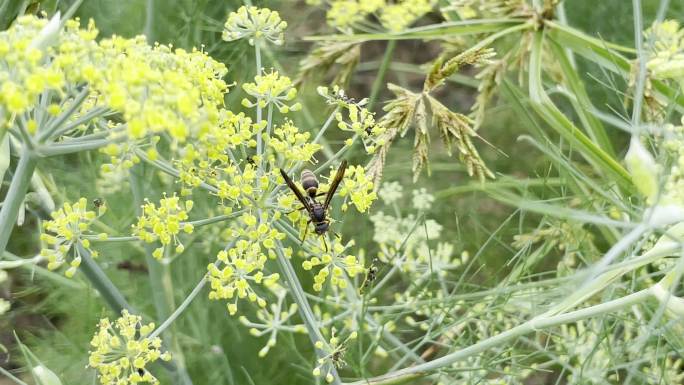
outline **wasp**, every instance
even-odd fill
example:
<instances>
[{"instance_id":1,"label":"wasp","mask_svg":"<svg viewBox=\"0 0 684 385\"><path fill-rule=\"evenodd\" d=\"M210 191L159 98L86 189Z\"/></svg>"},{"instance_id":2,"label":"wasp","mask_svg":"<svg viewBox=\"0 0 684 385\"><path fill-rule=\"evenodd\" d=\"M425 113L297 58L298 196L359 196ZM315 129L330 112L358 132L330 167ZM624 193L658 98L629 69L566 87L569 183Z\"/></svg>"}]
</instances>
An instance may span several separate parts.
<instances>
[{"instance_id":1,"label":"wasp","mask_svg":"<svg viewBox=\"0 0 684 385\"><path fill-rule=\"evenodd\" d=\"M360 288L359 289L359 294L363 294L366 288L370 286L377 278L378 271L378 267L376 265L377 261L378 263L378 258L374 258L371 264L368 269L364 280Z\"/></svg>"},{"instance_id":2,"label":"wasp","mask_svg":"<svg viewBox=\"0 0 684 385\"><path fill-rule=\"evenodd\" d=\"M302 241L303 244L310 223L314 223L314 230L316 234L321 235L325 234L329 230L330 221L327 217L327 211L332 198L344 176L348 161L344 160L340 165L331 183L328 191L323 193L318 192L319 183L315 175L309 170L303 170L301 174L301 184L305 191L303 193L287 174L284 170L280 169L281 174L288 186L303 205L302 209L306 209L310 218L307 225ZM325 199L323 203L316 200L319 196L325 195Z\"/></svg>"}]
</instances>

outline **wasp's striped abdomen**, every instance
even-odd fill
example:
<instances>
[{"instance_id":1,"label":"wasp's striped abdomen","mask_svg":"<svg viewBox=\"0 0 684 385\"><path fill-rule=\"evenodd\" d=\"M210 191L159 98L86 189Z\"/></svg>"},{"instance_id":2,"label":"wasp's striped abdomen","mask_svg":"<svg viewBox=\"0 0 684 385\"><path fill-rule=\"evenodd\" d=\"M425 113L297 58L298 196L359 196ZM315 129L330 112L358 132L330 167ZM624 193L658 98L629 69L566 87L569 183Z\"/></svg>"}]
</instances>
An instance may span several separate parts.
<instances>
[{"instance_id":1,"label":"wasp's striped abdomen","mask_svg":"<svg viewBox=\"0 0 684 385\"><path fill-rule=\"evenodd\" d=\"M317 179L313 172L307 169L304 169L301 174L301 182L303 188L310 197L315 197L316 195L319 184Z\"/></svg>"}]
</instances>

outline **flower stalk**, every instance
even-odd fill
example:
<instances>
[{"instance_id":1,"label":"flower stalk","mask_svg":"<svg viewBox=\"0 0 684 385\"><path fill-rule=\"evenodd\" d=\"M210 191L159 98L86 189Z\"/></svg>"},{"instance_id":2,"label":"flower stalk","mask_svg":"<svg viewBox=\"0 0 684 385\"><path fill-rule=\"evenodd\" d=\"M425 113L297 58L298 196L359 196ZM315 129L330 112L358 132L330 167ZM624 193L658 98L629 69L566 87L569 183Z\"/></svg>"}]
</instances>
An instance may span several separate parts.
<instances>
[{"instance_id":1,"label":"flower stalk","mask_svg":"<svg viewBox=\"0 0 684 385\"><path fill-rule=\"evenodd\" d=\"M38 162L38 158L35 153L25 148L20 157L19 162L15 170L11 183L0 210L0 256L5 251L16 220L21 206L23 202L34 171Z\"/></svg>"}]
</instances>

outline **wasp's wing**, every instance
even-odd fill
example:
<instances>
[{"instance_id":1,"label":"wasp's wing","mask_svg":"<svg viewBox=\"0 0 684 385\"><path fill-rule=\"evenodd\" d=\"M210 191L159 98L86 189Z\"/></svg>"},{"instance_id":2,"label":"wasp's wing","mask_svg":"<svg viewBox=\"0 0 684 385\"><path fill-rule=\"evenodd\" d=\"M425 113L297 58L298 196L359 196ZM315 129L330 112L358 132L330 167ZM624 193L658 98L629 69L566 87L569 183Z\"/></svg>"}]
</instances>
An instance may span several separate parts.
<instances>
[{"instance_id":1,"label":"wasp's wing","mask_svg":"<svg viewBox=\"0 0 684 385\"><path fill-rule=\"evenodd\" d=\"M311 206L307 200L303 195L300 190L294 183L284 170L280 169L280 172L286 183L299 200L309 212L312 210Z\"/></svg>"},{"instance_id":2,"label":"wasp's wing","mask_svg":"<svg viewBox=\"0 0 684 385\"><path fill-rule=\"evenodd\" d=\"M326 195L324 205L324 209L328 210L327 209L335 192L343 178L347 165L347 161L343 160L339 167L335 176L331 183L330 187Z\"/></svg>"}]
</instances>

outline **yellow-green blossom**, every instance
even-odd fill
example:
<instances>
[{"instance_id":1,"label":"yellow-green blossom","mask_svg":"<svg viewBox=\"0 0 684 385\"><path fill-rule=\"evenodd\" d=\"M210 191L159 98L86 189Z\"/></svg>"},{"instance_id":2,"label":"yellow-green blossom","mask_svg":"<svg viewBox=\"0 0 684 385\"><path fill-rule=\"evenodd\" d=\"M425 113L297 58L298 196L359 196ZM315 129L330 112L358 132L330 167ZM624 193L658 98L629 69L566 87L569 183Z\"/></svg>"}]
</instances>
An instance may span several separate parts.
<instances>
[{"instance_id":1,"label":"yellow-green blossom","mask_svg":"<svg viewBox=\"0 0 684 385\"><path fill-rule=\"evenodd\" d=\"M317 252L323 252L320 256L312 256L301 264L305 270L319 269L314 278L313 290L321 291L324 284L328 281L334 286L345 288L348 284L348 280L365 271L364 267L355 255L346 254L346 250L355 244L351 241L344 245L333 239L332 244L328 251L324 251L323 247L318 246L313 249ZM319 244L326 241L321 239Z\"/></svg>"},{"instance_id":2,"label":"yellow-green blossom","mask_svg":"<svg viewBox=\"0 0 684 385\"><path fill-rule=\"evenodd\" d=\"M322 146L309 142L310 132L300 132L291 120L286 120L284 124L275 127L271 137L266 139L266 143L272 152L272 156L271 163L276 163L276 160L285 161L286 166L293 162L309 162L313 156Z\"/></svg>"},{"instance_id":3,"label":"yellow-green blossom","mask_svg":"<svg viewBox=\"0 0 684 385\"><path fill-rule=\"evenodd\" d=\"M278 300L266 308L259 308L256 312L257 321L251 321L245 316L240 316L239 321L244 325L250 328L250 334L256 337L260 337L268 335L268 340L265 346L258 353L259 357L265 357L273 346L275 346L277 339L277 335L279 331L285 331L299 333L306 333L306 327L301 324L289 325L291 319L297 312L297 304L293 303L286 307L284 301L287 295L287 289L275 283L270 289Z\"/></svg>"},{"instance_id":4,"label":"yellow-green blossom","mask_svg":"<svg viewBox=\"0 0 684 385\"><path fill-rule=\"evenodd\" d=\"M89 356L89 366L97 370L100 383L104 385L124 385L142 383L159 384L158 380L145 367L159 359L168 361L172 358L168 352L161 352L161 339L157 337L152 338L148 337L155 327L154 323L142 325L142 317L129 314L128 310L122 310L122 317L117 319L113 325L108 318L101 319L98 325L99 329L90 342L92 349Z\"/></svg>"},{"instance_id":5,"label":"yellow-green blossom","mask_svg":"<svg viewBox=\"0 0 684 385\"><path fill-rule=\"evenodd\" d=\"M214 60L205 53L197 50L187 51L164 45L149 46L144 36L128 39L115 36L100 43L107 58L106 67L102 71L105 75L97 87L103 89L101 101L116 111L121 112L126 123L126 134L132 138L140 138L150 133L166 132L175 141L182 142L207 126L216 124L218 120L218 108L223 105L223 97L228 88L222 79L227 71L225 65Z\"/></svg>"},{"instance_id":6,"label":"yellow-green blossom","mask_svg":"<svg viewBox=\"0 0 684 385\"><path fill-rule=\"evenodd\" d=\"M238 300L246 298L262 307L266 306L266 301L254 289L253 285L262 285L268 288L275 284L280 276L276 273L265 275L263 269L268 258L275 258L274 250L277 241L283 239L284 235L276 230L271 226L265 213L259 221L256 216L245 212L230 233L230 237L237 240L233 247L220 251L217 256L217 263L208 265L208 276L211 286L210 299L220 299L233 300L227 304L228 312L233 316L237 311Z\"/></svg>"},{"instance_id":7,"label":"yellow-green blossom","mask_svg":"<svg viewBox=\"0 0 684 385\"><path fill-rule=\"evenodd\" d=\"M347 206L346 199L350 200L359 212L364 212L369 209L373 202L377 197L373 182L370 177L366 175L364 168L361 166L349 166L346 171L344 179L339 188L339 194L343 197L345 197L345 202L342 206L342 210L346 212Z\"/></svg>"},{"instance_id":8,"label":"yellow-green blossom","mask_svg":"<svg viewBox=\"0 0 684 385\"><path fill-rule=\"evenodd\" d=\"M82 260L81 252L75 245L79 244L95 258L99 255L97 251L91 249L91 243L88 237L97 237L101 239L107 239L107 234L96 235L89 231L94 220L99 216L104 214L107 206L101 205L97 208L98 212L87 210L88 203L86 198L82 198L77 202L72 204L66 203L58 210L51 214L52 219L44 222L43 227L47 232L41 234L41 240L50 246L41 250L41 255L48 259L48 269L53 270L57 269L67 262L68 255L73 249L73 256L69 262L69 267L64 274L70 278L74 275Z\"/></svg>"},{"instance_id":9,"label":"yellow-green blossom","mask_svg":"<svg viewBox=\"0 0 684 385\"><path fill-rule=\"evenodd\" d=\"M333 0L328 2L330 7L326 15L329 25L333 27L348 31L372 14L376 15L383 27L392 32L398 32L405 29L422 16L431 11L434 3L434 0L400 0L396 1L376 0Z\"/></svg>"},{"instance_id":10,"label":"yellow-green blossom","mask_svg":"<svg viewBox=\"0 0 684 385\"><path fill-rule=\"evenodd\" d=\"M335 115L338 125L341 130L352 132L361 138L367 153L373 154L378 146L382 146L385 142L379 137L386 131L386 127L377 124L374 118L374 114L364 107L367 103L369 99L363 99L357 102L352 98L347 97L345 91L336 85L331 90L326 87L318 87L317 92L325 98L328 104L337 105L339 110ZM351 146L351 139L349 139L347 144Z\"/></svg>"},{"instance_id":11,"label":"yellow-green blossom","mask_svg":"<svg viewBox=\"0 0 684 385\"><path fill-rule=\"evenodd\" d=\"M68 96L67 85L73 86L88 81L91 73L87 69L92 66L90 58L99 54L99 49L95 40L97 31L91 22L85 30L80 29L78 20L67 21L63 30L56 34L55 41L37 43L44 28L48 28L48 20L27 15L18 18L8 30L0 32L0 124L7 123L10 114L21 114L38 106L38 96L46 90L55 91L54 100L59 100L58 95Z\"/></svg>"},{"instance_id":12,"label":"yellow-green blossom","mask_svg":"<svg viewBox=\"0 0 684 385\"><path fill-rule=\"evenodd\" d=\"M405 0L389 4L382 8L382 12L380 14L380 22L385 28L392 32L399 32L407 28L418 19L432 10L433 2L432 0Z\"/></svg>"},{"instance_id":13,"label":"yellow-green blossom","mask_svg":"<svg viewBox=\"0 0 684 385\"><path fill-rule=\"evenodd\" d=\"M175 246L175 252L180 253L184 250L184 246L179 240L177 236L182 231L186 233L192 233L194 228L191 223L185 222L188 218L188 212L193 208L193 202L190 200L185 200L181 206L180 198L176 196L168 197L164 196L159 202L159 206L149 201L142 206L142 215L138 218L138 222L132 226L133 234L145 242L149 243L159 240L162 246L158 248L153 252L153 256L157 259L161 259L164 255L165 247L173 242Z\"/></svg>"},{"instance_id":14,"label":"yellow-green blossom","mask_svg":"<svg viewBox=\"0 0 684 385\"><path fill-rule=\"evenodd\" d=\"M223 40L232 41L244 38L248 38L250 44L254 45L255 41L266 40L277 45L283 44L283 32L287 26L286 22L282 21L277 11L273 11L267 8L259 8L252 6L248 7L242 6L235 12L230 13L225 24L223 34Z\"/></svg>"},{"instance_id":15,"label":"yellow-green blossom","mask_svg":"<svg viewBox=\"0 0 684 385\"><path fill-rule=\"evenodd\" d=\"M294 87L291 80L286 76L280 76L276 70L262 75L258 75L254 77L255 82L243 84L243 88L246 93L254 97L257 100L251 101L246 98L242 100L242 105L249 108L256 106L263 108L272 103L282 113L287 113L290 111L296 111L301 109L301 103L287 104L296 97L298 91Z\"/></svg>"},{"instance_id":16,"label":"yellow-green blossom","mask_svg":"<svg viewBox=\"0 0 684 385\"><path fill-rule=\"evenodd\" d=\"M680 27L679 23L674 20L668 20L655 24L645 32L646 39L653 42L649 59L646 65L649 71L649 75L656 79L671 79L679 82L680 86L684 91L684 29Z\"/></svg>"}]
</instances>

